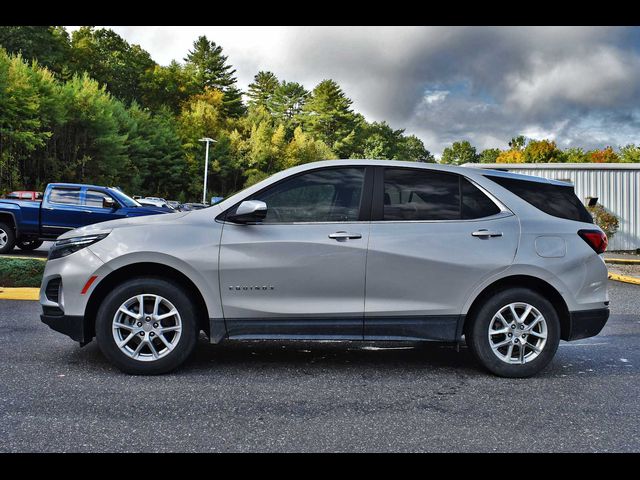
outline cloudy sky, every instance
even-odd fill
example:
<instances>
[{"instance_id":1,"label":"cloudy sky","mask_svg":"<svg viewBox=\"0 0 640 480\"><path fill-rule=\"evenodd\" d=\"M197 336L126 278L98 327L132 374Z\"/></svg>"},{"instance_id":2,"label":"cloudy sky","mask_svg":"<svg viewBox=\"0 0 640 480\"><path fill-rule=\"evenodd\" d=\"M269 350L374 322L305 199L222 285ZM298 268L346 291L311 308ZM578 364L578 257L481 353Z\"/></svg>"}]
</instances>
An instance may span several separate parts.
<instances>
[{"instance_id":1,"label":"cloudy sky","mask_svg":"<svg viewBox=\"0 0 640 480\"><path fill-rule=\"evenodd\" d=\"M281 79L300 82L309 89L326 77L336 80L354 102L354 108L370 120L386 120L395 128L403 128L421 138L428 149L437 155L454 140L468 139L478 148L505 147L512 136L522 134L528 137L554 139L560 147L577 146L588 148L640 143L640 29L636 27L341 27L169 27L109 26L131 43L140 44L161 65L175 59L181 62L197 36L204 35L222 46L237 71L239 86L245 90L258 70L271 70Z\"/></svg>"}]
</instances>

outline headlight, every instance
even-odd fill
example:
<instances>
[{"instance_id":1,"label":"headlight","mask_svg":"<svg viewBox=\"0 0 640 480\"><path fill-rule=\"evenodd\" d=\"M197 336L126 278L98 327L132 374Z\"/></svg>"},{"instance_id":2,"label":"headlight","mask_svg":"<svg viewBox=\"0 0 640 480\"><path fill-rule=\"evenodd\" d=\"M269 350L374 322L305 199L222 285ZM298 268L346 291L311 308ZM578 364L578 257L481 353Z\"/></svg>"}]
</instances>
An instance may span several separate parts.
<instances>
[{"instance_id":1,"label":"headlight","mask_svg":"<svg viewBox=\"0 0 640 480\"><path fill-rule=\"evenodd\" d=\"M56 241L49 251L48 260L60 258L67 256L71 254L103 239L109 234L107 233L103 233L101 234L90 235L84 236L74 237Z\"/></svg>"}]
</instances>

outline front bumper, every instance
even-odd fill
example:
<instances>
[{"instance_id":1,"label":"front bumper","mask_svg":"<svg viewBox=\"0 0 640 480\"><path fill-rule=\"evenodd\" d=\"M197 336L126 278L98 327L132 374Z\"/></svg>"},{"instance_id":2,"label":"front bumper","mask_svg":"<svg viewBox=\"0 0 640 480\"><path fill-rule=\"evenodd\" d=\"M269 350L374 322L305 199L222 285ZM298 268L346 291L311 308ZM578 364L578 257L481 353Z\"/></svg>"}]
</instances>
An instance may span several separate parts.
<instances>
[{"instance_id":1,"label":"front bumper","mask_svg":"<svg viewBox=\"0 0 640 480\"><path fill-rule=\"evenodd\" d=\"M563 331L562 339L569 341L592 337L598 335L606 323L609 317L609 308L597 309L569 312L569 319L567 331Z\"/></svg>"},{"instance_id":2,"label":"front bumper","mask_svg":"<svg viewBox=\"0 0 640 480\"><path fill-rule=\"evenodd\" d=\"M86 318L82 316L60 315L50 315L44 313L40 315L41 321L47 325L52 329L68 336L72 339L79 342L83 346L91 341L95 334L91 324L84 319Z\"/></svg>"}]
</instances>

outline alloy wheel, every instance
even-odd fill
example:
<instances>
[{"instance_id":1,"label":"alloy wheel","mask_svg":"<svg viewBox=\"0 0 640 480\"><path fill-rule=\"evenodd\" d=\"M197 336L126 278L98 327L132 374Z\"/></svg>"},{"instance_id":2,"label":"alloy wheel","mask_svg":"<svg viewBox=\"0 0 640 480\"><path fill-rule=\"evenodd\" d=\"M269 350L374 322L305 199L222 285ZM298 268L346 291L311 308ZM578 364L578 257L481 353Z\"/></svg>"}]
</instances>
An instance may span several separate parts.
<instances>
[{"instance_id":1,"label":"alloy wheel","mask_svg":"<svg viewBox=\"0 0 640 480\"><path fill-rule=\"evenodd\" d=\"M501 361L511 364L524 364L532 361L540 355L546 344L548 332L546 320L539 310L530 304L522 302L515 302L502 307L493 317L489 325L488 334L489 342L493 352Z\"/></svg>"},{"instance_id":2,"label":"alloy wheel","mask_svg":"<svg viewBox=\"0 0 640 480\"><path fill-rule=\"evenodd\" d=\"M118 348L127 356L139 361L155 361L168 355L176 346L180 340L182 329L182 321L179 313L173 304L164 297L153 294L140 294L126 300L119 308L113 318L112 329L113 337Z\"/></svg>"}]
</instances>

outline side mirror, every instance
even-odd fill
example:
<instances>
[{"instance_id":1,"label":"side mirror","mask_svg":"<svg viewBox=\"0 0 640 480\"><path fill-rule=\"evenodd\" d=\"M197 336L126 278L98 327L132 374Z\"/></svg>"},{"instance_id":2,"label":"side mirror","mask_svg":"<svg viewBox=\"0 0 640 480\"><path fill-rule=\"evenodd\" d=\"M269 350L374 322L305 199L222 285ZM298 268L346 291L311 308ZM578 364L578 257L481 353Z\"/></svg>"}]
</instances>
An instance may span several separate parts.
<instances>
[{"instance_id":1,"label":"side mirror","mask_svg":"<svg viewBox=\"0 0 640 480\"><path fill-rule=\"evenodd\" d=\"M261 222L267 215L267 206L265 202L254 200L250 200L246 201L243 201L237 208L235 212L227 216L227 220L236 223L240 223L244 224Z\"/></svg>"},{"instance_id":2,"label":"side mirror","mask_svg":"<svg viewBox=\"0 0 640 480\"><path fill-rule=\"evenodd\" d=\"M114 209L118 208L117 207L117 205L113 199L114 198L106 197L104 198L103 199L103 205L102 203L103 208Z\"/></svg>"}]
</instances>

